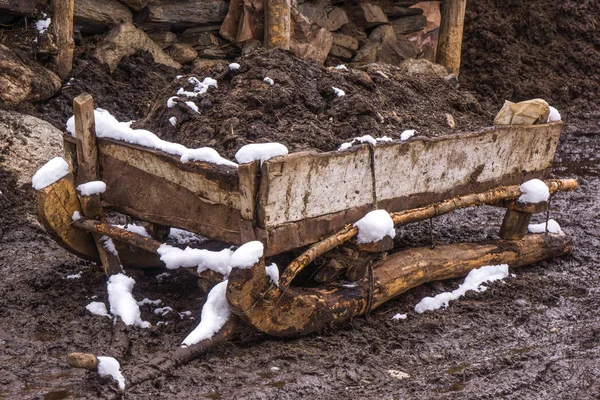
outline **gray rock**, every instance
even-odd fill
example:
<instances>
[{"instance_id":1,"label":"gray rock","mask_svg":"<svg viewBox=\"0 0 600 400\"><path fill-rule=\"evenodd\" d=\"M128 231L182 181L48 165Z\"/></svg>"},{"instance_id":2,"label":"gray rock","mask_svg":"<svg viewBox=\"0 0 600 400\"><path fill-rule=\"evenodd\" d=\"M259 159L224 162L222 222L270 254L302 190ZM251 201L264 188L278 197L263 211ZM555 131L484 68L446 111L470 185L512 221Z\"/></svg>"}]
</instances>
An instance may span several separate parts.
<instances>
[{"instance_id":1,"label":"gray rock","mask_svg":"<svg viewBox=\"0 0 600 400\"><path fill-rule=\"evenodd\" d=\"M341 8L331 6L328 1L321 0L314 3L312 2L306 2L299 6L298 10L310 21L326 29L331 32L336 31L349 22L346 12Z\"/></svg>"},{"instance_id":2,"label":"gray rock","mask_svg":"<svg viewBox=\"0 0 600 400\"><path fill-rule=\"evenodd\" d=\"M8 170L16 174L19 184L31 184L31 179L35 172L50 159L62 155L62 132L50 124L33 116L26 115L0 109L0 152L3 156L0 160L0 168Z\"/></svg>"},{"instance_id":3,"label":"gray rock","mask_svg":"<svg viewBox=\"0 0 600 400\"><path fill-rule=\"evenodd\" d=\"M406 59L414 58L417 54L417 50L414 45L403 36L399 37L396 36L393 29L390 25L381 25L374 29L371 33L366 43L358 51L353 61L358 62L372 63L380 61L390 64L399 64Z\"/></svg>"},{"instance_id":4,"label":"gray rock","mask_svg":"<svg viewBox=\"0 0 600 400\"><path fill-rule=\"evenodd\" d=\"M177 36L173 32L167 31L156 31L147 33L149 37L163 49L165 49L177 41Z\"/></svg>"},{"instance_id":5,"label":"gray rock","mask_svg":"<svg viewBox=\"0 0 600 400\"><path fill-rule=\"evenodd\" d=\"M139 11L143 9L147 4L149 0L120 0L121 2L130 8L135 11Z\"/></svg>"},{"instance_id":6,"label":"gray rock","mask_svg":"<svg viewBox=\"0 0 600 400\"><path fill-rule=\"evenodd\" d=\"M46 100L51 97L60 90L61 85L61 81L59 77L51 71L45 68L33 60L22 60L6 46L0 44L0 104L9 105L13 105L23 102L33 102Z\"/></svg>"},{"instance_id":7,"label":"gray rock","mask_svg":"<svg viewBox=\"0 0 600 400\"><path fill-rule=\"evenodd\" d=\"M74 25L79 29L81 33L94 34L103 32L115 25L125 22L132 22L132 13L130 9L120 2L116 0L75 0L74 13Z\"/></svg>"},{"instance_id":8,"label":"gray rock","mask_svg":"<svg viewBox=\"0 0 600 400\"><path fill-rule=\"evenodd\" d=\"M95 49L93 56L100 61L108 65L111 72L115 70L122 57L133 54L138 51L143 50L151 54L155 62L175 68L181 68L180 64L168 55L145 33L141 30L137 28L131 23L125 23L118 26L114 27L101 43Z\"/></svg>"},{"instance_id":9,"label":"gray rock","mask_svg":"<svg viewBox=\"0 0 600 400\"><path fill-rule=\"evenodd\" d=\"M229 3L224 0L181 0L177 1L169 0L149 0L147 7L140 12L136 14L136 22L152 27L162 27L167 29L171 27L180 28L194 27L200 25L208 25L221 24L227 14Z\"/></svg>"},{"instance_id":10,"label":"gray rock","mask_svg":"<svg viewBox=\"0 0 600 400\"><path fill-rule=\"evenodd\" d=\"M353 19L357 24L366 28L370 28L389 23L387 16L380 7L370 3L364 3L359 6L353 10L352 15Z\"/></svg>"},{"instance_id":11,"label":"gray rock","mask_svg":"<svg viewBox=\"0 0 600 400\"><path fill-rule=\"evenodd\" d=\"M323 64L333 44L333 34L325 28L311 22L307 17L300 13L296 12L293 17L295 22L295 28L290 43L290 50L298 57L305 59L311 59Z\"/></svg>"},{"instance_id":12,"label":"gray rock","mask_svg":"<svg viewBox=\"0 0 600 400\"><path fill-rule=\"evenodd\" d=\"M183 64L190 62L197 58L198 54L196 50L192 46L185 44L179 43L175 43L166 50L167 54L171 56L176 62Z\"/></svg>"}]
</instances>

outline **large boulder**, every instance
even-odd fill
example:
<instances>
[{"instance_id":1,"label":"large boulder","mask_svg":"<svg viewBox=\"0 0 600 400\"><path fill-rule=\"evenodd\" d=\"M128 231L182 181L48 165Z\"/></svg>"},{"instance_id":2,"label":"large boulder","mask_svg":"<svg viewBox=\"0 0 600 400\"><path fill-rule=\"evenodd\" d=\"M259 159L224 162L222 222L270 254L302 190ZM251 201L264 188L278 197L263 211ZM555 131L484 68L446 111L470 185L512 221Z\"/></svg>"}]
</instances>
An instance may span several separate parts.
<instances>
[{"instance_id":1,"label":"large boulder","mask_svg":"<svg viewBox=\"0 0 600 400\"><path fill-rule=\"evenodd\" d=\"M37 6L46 4L48 0L0 0L0 15L5 16L3 15L9 14L25 16L33 16L38 13Z\"/></svg>"},{"instance_id":2,"label":"large boulder","mask_svg":"<svg viewBox=\"0 0 600 400\"><path fill-rule=\"evenodd\" d=\"M103 32L115 25L125 22L132 22L132 12L127 6L116 0L75 0L74 11L74 25L79 28L80 33L94 34Z\"/></svg>"},{"instance_id":3,"label":"large boulder","mask_svg":"<svg viewBox=\"0 0 600 400\"><path fill-rule=\"evenodd\" d=\"M135 11L139 11L143 9L147 4L149 0L120 0L121 2L130 8Z\"/></svg>"},{"instance_id":4,"label":"large boulder","mask_svg":"<svg viewBox=\"0 0 600 400\"><path fill-rule=\"evenodd\" d=\"M107 64L111 72L115 70L121 59L125 56L131 55L139 51L145 51L151 54L155 62L179 69L181 65L163 51L160 46L153 41L148 35L141 30L137 28L131 23L125 23L113 28L101 43L95 49L93 56L101 62Z\"/></svg>"},{"instance_id":5,"label":"large boulder","mask_svg":"<svg viewBox=\"0 0 600 400\"><path fill-rule=\"evenodd\" d=\"M62 132L50 124L33 116L26 115L0 109L0 168L11 171L16 175L19 184L31 184L31 178L36 171L49 160L62 154Z\"/></svg>"},{"instance_id":6,"label":"large boulder","mask_svg":"<svg viewBox=\"0 0 600 400\"><path fill-rule=\"evenodd\" d=\"M329 30L311 22L306 16L296 11L293 15L293 19L295 23L294 30L290 43L290 49L293 54L300 58L314 60L322 64L325 60L331 49L333 44L333 35Z\"/></svg>"},{"instance_id":7,"label":"large boulder","mask_svg":"<svg viewBox=\"0 0 600 400\"><path fill-rule=\"evenodd\" d=\"M61 81L59 77L51 71L45 68L33 60L29 59L22 59L13 52L6 46L0 44L0 105L13 105L23 102L33 102L47 100L60 90L61 85Z\"/></svg>"}]
</instances>

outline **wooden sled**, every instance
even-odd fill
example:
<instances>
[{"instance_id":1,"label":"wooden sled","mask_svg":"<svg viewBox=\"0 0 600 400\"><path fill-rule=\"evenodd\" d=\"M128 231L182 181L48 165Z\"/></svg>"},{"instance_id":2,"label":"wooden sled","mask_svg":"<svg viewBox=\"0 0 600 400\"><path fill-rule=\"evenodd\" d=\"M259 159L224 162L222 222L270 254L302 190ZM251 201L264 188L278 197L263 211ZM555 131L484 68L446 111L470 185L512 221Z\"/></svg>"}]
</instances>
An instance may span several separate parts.
<instances>
[{"instance_id":1,"label":"wooden sled","mask_svg":"<svg viewBox=\"0 0 600 400\"><path fill-rule=\"evenodd\" d=\"M264 244L264 256L252 269L234 269L229 276L227 298L233 311L244 322L273 336L295 336L314 332L364 314L410 288L426 282L465 276L472 268L503 263L515 268L571 252L569 236L553 234L525 234L532 214L548 211L548 203L519 204L520 184L535 177L544 180L551 193L577 189L576 180L549 179L562 123L522 126L499 126L434 138L413 138L408 141L356 146L344 151L320 153L311 151L279 156L262 163L257 161L235 167L194 161L183 163L179 158L158 150L95 136L92 98L85 94L74 100L76 137L65 134L65 157L72 173L38 192L38 215L56 242L80 257L101 262L108 276L120 271L120 264L139 267L163 265L156 251L164 239L165 227L176 227L237 246L257 239ZM351 225L373 209L387 209L396 226L433 218L464 207L490 205L507 209L498 240L485 243L462 243L410 249L389 255L394 246L390 238L366 245L356 243L357 228ZM153 239L108 224L103 214L112 209L152 224ZM265 259L298 248L305 251L282 270L278 287L265 276ZM299 272L317 259L323 265L314 278L320 285L302 288L291 284ZM77 196L76 184L101 179L108 187L102 195ZM114 239L119 255L107 251L101 241L105 236ZM84 217L73 222L75 210Z\"/></svg>"}]
</instances>

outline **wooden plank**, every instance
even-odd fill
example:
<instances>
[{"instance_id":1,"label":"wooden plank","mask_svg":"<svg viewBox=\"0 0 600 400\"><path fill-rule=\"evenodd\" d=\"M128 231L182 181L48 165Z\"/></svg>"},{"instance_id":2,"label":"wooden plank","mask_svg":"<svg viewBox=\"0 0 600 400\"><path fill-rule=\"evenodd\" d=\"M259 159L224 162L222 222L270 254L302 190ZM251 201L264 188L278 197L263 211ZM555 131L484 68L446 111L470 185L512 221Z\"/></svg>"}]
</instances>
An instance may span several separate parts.
<instances>
[{"instance_id":1,"label":"wooden plank","mask_svg":"<svg viewBox=\"0 0 600 400\"><path fill-rule=\"evenodd\" d=\"M302 152L274 158L263 163L261 173L261 182L257 225L262 228L270 228L294 222L374 204L370 151L367 145L344 151L324 153Z\"/></svg>"},{"instance_id":2,"label":"wooden plank","mask_svg":"<svg viewBox=\"0 0 600 400\"><path fill-rule=\"evenodd\" d=\"M503 220L499 234L501 239L510 240L518 240L523 238L527 232L529 223L532 215L531 213L507 209Z\"/></svg>"},{"instance_id":3,"label":"wooden plank","mask_svg":"<svg viewBox=\"0 0 600 400\"><path fill-rule=\"evenodd\" d=\"M98 140L99 153L109 159L115 159L128 164L137 169L148 173L164 180L183 186L207 203L220 204L240 209L240 200L238 172L236 167L200 162L192 162L182 163L179 157L157 150L109 139L102 138Z\"/></svg>"},{"instance_id":4,"label":"wooden plank","mask_svg":"<svg viewBox=\"0 0 600 400\"><path fill-rule=\"evenodd\" d=\"M392 212L419 207L449 198L470 193L478 193L496 186L519 184L529 179L546 177L549 173L560 134L561 123L547 125L495 127L472 133L454 135L431 139L423 138L400 143L378 145L374 150L375 168L375 184L377 197L380 207Z\"/></svg>"},{"instance_id":5,"label":"wooden plank","mask_svg":"<svg viewBox=\"0 0 600 400\"><path fill-rule=\"evenodd\" d=\"M56 41L58 52L53 58L53 70L63 80L68 76L72 68L73 52L74 48L73 29L74 0L52 0L53 15L51 27Z\"/></svg>"},{"instance_id":6,"label":"wooden plank","mask_svg":"<svg viewBox=\"0 0 600 400\"><path fill-rule=\"evenodd\" d=\"M107 189L103 195L104 204L108 207L148 222L175 227L198 233L209 238L235 244L241 244L239 225L241 217L239 209L203 200L192 191L184 186L175 183L137 168L128 163L101 153L100 163L103 168L102 180L106 183Z\"/></svg>"},{"instance_id":7,"label":"wooden plank","mask_svg":"<svg viewBox=\"0 0 600 400\"><path fill-rule=\"evenodd\" d=\"M466 0L446 0L441 5L441 18L439 32L439 38L437 51L436 62L446 67L448 71L458 76L461 62L461 52L463 35L464 19L466 7Z\"/></svg>"}]
</instances>

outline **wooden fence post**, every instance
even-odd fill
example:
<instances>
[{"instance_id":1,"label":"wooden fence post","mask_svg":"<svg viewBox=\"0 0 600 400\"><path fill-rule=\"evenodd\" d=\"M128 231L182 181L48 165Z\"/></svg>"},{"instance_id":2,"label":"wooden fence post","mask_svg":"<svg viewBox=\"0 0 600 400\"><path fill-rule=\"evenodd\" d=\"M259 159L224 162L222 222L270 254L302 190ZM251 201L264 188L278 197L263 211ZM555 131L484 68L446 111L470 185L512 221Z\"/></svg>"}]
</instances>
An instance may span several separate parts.
<instances>
[{"instance_id":1,"label":"wooden fence post","mask_svg":"<svg viewBox=\"0 0 600 400\"><path fill-rule=\"evenodd\" d=\"M289 0L266 0L265 9L265 35L264 46L269 49L278 48L289 50L290 46L291 24L291 9Z\"/></svg>"},{"instance_id":2,"label":"wooden fence post","mask_svg":"<svg viewBox=\"0 0 600 400\"><path fill-rule=\"evenodd\" d=\"M444 0L441 5L441 19L437 52L437 58L436 62L444 66L452 73L458 76L460 67L464 20L466 5L466 0Z\"/></svg>"},{"instance_id":3,"label":"wooden fence post","mask_svg":"<svg viewBox=\"0 0 600 400\"><path fill-rule=\"evenodd\" d=\"M74 48L73 29L74 0L52 0L53 13L51 26L56 41L57 53L53 58L54 68L54 72L63 80L68 76L72 68L73 52Z\"/></svg>"}]
</instances>

